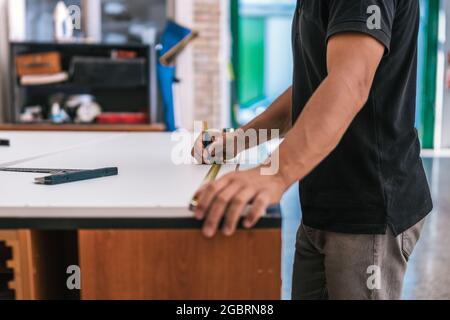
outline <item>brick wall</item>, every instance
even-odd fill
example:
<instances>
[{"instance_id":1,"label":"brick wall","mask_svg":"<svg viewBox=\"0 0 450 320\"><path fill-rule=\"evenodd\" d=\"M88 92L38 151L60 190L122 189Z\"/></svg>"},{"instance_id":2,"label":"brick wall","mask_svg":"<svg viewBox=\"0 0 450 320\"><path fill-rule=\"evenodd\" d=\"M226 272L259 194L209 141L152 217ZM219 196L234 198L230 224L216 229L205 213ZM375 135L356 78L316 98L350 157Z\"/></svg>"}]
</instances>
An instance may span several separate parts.
<instances>
[{"instance_id":1,"label":"brick wall","mask_svg":"<svg viewBox=\"0 0 450 320\"><path fill-rule=\"evenodd\" d=\"M8 97L9 83L8 79L9 75L8 71L9 69L8 41L9 36L7 30L8 30L7 23L7 0L0 0L0 123L5 119L7 115L6 106L9 105L7 97Z\"/></svg>"},{"instance_id":2,"label":"brick wall","mask_svg":"<svg viewBox=\"0 0 450 320\"><path fill-rule=\"evenodd\" d=\"M229 27L222 22L225 14L222 1L229 2L225 0L193 0L193 21L194 27L200 34L198 39L194 42L193 49L194 92L194 120L208 120L211 127L221 128L227 121L223 116L229 107L226 102L227 100L224 95L228 94L224 89L223 82L226 75L223 68L226 57L224 53L229 48L224 48L223 29Z\"/></svg>"}]
</instances>

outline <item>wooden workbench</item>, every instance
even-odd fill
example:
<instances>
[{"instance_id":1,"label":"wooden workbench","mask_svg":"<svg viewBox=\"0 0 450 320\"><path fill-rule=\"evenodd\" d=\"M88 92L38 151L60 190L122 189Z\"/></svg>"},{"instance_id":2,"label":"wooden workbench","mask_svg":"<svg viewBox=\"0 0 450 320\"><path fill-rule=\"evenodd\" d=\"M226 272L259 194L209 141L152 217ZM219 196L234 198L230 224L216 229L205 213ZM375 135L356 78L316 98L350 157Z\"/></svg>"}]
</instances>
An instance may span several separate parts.
<instances>
[{"instance_id":1,"label":"wooden workbench","mask_svg":"<svg viewBox=\"0 0 450 320\"><path fill-rule=\"evenodd\" d=\"M180 142L172 141L169 133L51 133L1 132L2 138L11 138L11 148L0 148L0 166L44 168L95 168L111 166L119 166L119 176L56 186L41 186L33 184L34 174L0 172L0 230L0 241L11 247L12 240L2 240L2 236L17 239L14 257L8 261L9 270L19 263L30 268L17 268L17 272L33 276L25 277L27 285L16 292L16 298L32 298L77 297L62 290L63 275L68 263L78 263L81 269L82 281L81 299L279 299L281 294L281 220L279 212L269 212L253 230L241 230L232 239L219 236L211 240L205 239L200 232L201 224L195 220L187 207L192 196L206 174L208 167L189 164L174 164L172 157ZM221 174L234 170L233 165L223 167ZM37 259L47 254L51 251L51 259L44 261ZM17 290L17 284L12 280L9 286ZM20 236L27 238L28 242L20 240ZM20 254L27 249L28 255Z\"/></svg>"}]
</instances>

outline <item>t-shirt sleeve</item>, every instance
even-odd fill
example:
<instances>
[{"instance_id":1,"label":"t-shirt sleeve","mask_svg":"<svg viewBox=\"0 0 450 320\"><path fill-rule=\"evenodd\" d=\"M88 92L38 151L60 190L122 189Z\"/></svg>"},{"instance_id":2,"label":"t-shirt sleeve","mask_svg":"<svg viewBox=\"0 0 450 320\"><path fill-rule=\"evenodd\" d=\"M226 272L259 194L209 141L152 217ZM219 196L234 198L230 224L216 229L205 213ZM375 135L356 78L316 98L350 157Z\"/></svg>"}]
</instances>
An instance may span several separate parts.
<instances>
[{"instance_id":1,"label":"t-shirt sleeve","mask_svg":"<svg viewBox=\"0 0 450 320\"><path fill-rule=\"evenodd\" d=\"M327 32L327 40L334 35L345 32L358 32L370 35L382 43L386 49L386 54L389 53L393 25L395 16L396 4L396 0L330 0L328 9L329 13Z\"/></svg>"}]
</instances>

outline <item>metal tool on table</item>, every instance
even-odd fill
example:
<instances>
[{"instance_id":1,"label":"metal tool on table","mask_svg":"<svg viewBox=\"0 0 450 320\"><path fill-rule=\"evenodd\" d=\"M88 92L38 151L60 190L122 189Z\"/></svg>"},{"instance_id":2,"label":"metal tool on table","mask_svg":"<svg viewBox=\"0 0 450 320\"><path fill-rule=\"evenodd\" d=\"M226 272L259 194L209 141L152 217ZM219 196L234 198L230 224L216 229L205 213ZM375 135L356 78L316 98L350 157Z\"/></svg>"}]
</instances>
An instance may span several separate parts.
<instances>
[{"instance_id":1,"label":"metal tool on table","mask_svg":"<svg viewBox=\"0 0 450 320\"><path fill-rule=\"evenodd\" d=\"M95 179L105 177L118 175L118 167L110 167L90 170L88 169L51 169L29 168L19 168L7 167L1 168L0 166L0 171L7 172L34 173L51 174L48 176L35 178L35 183L45 185L56 185L80 181L87 180Z\"/></svg>"}]
</instances>

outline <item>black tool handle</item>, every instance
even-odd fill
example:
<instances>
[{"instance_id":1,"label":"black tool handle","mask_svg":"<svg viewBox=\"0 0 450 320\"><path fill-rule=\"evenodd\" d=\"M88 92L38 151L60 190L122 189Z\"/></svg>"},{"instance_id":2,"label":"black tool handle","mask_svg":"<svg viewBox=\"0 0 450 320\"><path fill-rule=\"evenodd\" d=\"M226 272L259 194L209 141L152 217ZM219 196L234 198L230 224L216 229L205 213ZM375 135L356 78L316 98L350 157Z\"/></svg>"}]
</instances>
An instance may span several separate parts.
<instances>
[{"instance_id":1,"label":"black tool handle","mask_svg":"<svg viewBox=\"0 0 450 320\"><path fill-rule=\"evenodd\" d=\"M39 183L42 183L46 185L55 185L69 183L73 182L86 180L95 179L103 177L112 176L118 175L118 167L111 167L109 168L104 168L92 170L88 170L76 172L69 172L57 174L50 176L46 177L42 180L38 178L36 181Z\"/></svg>"},{"instance_id":2,"label":"black tool handle","mask_svg":"<svg viewBox=\"0 0 450 320\"><path fill-rule=\"evenodd\" d=\"M0 146L4 146L9 147L10 145L10 141L5 139L0 139Z\"/></svg>"}]
</instances>

